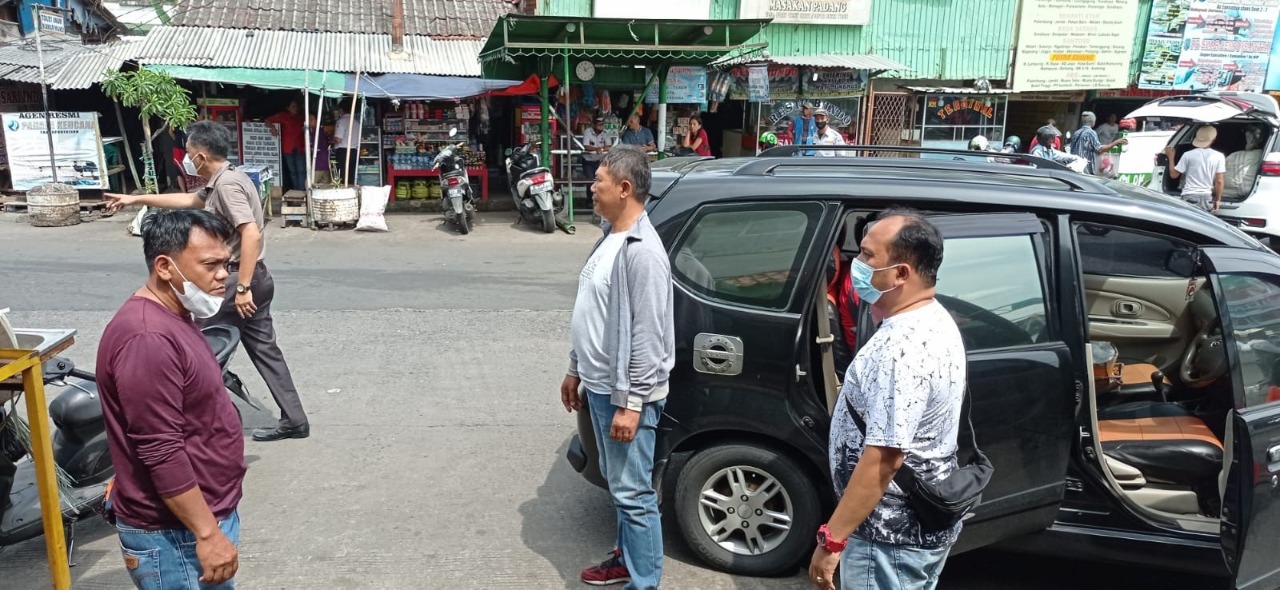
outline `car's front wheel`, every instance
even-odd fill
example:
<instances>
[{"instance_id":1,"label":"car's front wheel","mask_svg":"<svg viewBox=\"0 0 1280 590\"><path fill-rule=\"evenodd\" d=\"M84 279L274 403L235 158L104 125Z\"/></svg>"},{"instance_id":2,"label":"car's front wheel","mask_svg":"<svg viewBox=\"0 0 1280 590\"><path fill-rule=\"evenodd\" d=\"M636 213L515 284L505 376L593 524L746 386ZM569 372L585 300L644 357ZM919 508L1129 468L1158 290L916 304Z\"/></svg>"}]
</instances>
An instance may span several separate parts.
<instances>
[{"instance_id":1,"label":"car's front wheel","mask_svg":"<svg viewBox=\"0 0 1280 590\"><path fill-rule=\"evenodd\" d=\"M764 447L744 444L731 444L705 449L692 457L679 476L676 491L676 513L683 537L701 558L714 567L734 574L768 576L789 573L807 557L813 546L815 533L822 519L820 498L812 479L788 457Z\"/></svg>"}]
</instances>

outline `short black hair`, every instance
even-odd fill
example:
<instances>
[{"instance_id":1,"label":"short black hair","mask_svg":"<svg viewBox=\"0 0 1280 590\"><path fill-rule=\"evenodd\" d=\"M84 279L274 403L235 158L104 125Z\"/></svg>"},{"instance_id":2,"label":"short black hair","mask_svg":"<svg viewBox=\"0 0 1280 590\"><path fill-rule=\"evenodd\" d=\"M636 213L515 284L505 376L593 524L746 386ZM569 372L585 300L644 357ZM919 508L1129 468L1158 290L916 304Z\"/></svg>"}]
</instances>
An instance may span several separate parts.
<instances>
[{"instance_id":1,"label":"short black hair","mask_svg":"<svg viewBox=\"0 0 1280 590\"><path fill-rule=\"evenodd\" d=\"M188 247L193 228L197 228L227 243L232 237L232 228L224 219L213 213L203 209L153 209L144 218L141 225L144 253L148 270L153 270L155 261L160 256L176 256Z\"/></svg>"},{"instance_id":2,"label":"short black hair","mask_svg":"<svg viewBox=\"0 0 1280 590\"><path fill-rule=\"evenodd\" d=\"M893 263L909 263L921 277L925 284L931 287L936 285L938 271L943 261L943 240L940 231L920 213L912 209L901 207L894 207L884 211L878 218L882 220L892 217L900 217L904 220L895 239L891 242L889 254Z\"/></svg>"},{"instance_id":3,"label":"short black hair","mask_svg":"<svg viewBox=\"0 0 1280 590\"><path fill-rule=\"evenodd\" d=\"M205 120L191 124L187 129L187 146L193 145L203 149L216 159L225 160L228 156L232 143L234 139L229 131L223 126L214 122Z\"/></svg>"}]
</instances>

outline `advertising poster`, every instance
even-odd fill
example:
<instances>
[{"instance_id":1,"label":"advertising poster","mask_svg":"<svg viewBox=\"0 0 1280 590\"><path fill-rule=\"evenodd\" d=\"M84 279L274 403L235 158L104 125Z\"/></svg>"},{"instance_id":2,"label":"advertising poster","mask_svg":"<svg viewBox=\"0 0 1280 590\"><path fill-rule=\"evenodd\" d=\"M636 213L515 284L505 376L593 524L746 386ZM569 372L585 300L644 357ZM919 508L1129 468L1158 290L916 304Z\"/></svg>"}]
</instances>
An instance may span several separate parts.
<instances>
[{"instance_id":1,"label":"advertising poster","mask_svg":"<svg viewBox=\"0 0 1280 590\"><path fill-rule=\"evenodd\" d=\"M267 123L257 122L247 122L242 124L243 159L246 166L261 165L269 167L273 178L282 178L281 142L279 137L272 134L271 129Z\"/></svg>"},{"instance_id":2,"label":"advertising poster","mask_svg":"<svg viewBox=\"0 0 1280 590\"><path fill-rule=\"evenodd\" d=\"M673 66L668 70L667 81L667 104L691 104L707 102L707 68L702 66ZM658 85L654 84L645 95L645 102L649 104L657 104L659 92ZM646 70L646 80L653 72Z\"/></svg>"},{"instance_id":3,"label":"advertising poster","mask_svg":"<svg viewBox=\"0 0 1280 590\"><path fill-rule=\"evenodd\" d=\"M770 89L768 67L763 66L750 66L748 69L748 101L757 103L768 102Z\"/></svg>"},{"instance_id":4,"label":"advertising poster","mask_svg":"<svg viewBox=\"0 0 1280 590\"><path fill-rule=\"evenodd\" d=\"M1138 12L1138 0L1024 0L1021 13L1013 87L1017 92L1118 88L1129 86L1129 69Z\"/></svg>"},{"instance_id":5,"label":"advertising poster","mask_svg":"<svg viewBox=\"0 0 1280 590\"><path fill-rule=\"evenodd\" d=\"M77 188L98 189L107 187L105 160L96 112L66 112L52 111L50 115L58 181ZM13 189L23 192L53 180L44 112L24 112L20 113L4 113L0 118L3 125Z\"/></svg>"},{"instance_id":6,"label":"advertising poster","mask_svg":"<svg viewBox=\"0 0 1280 590\"><path fill-rule=\"evenodd\" d=\"M1280 0L1156 0L1153 6L1152 19L1139 80L1139 88L1190 91L1223 90L1251 92L1261 91L1264 85L1280 8Z\"/></svg>"}]
</instances>

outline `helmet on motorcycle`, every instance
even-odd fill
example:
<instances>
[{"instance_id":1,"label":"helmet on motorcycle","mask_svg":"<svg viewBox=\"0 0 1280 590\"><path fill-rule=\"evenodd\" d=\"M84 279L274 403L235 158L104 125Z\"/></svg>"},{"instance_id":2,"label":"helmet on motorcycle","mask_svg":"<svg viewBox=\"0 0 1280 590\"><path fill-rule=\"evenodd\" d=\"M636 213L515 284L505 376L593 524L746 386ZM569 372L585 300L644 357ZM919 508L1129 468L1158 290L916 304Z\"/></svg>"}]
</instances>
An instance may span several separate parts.
<instances>
[{"instance_id":1,"label":"helmet on motorcycle","mask_svg":"<svg viewBox=\"0 0 1280 590\"><path fill-rule=\"evenodd\" d=\"M778 141L776 133L772 131L764 131L759 138L759 142L764 145L777 145Z\"/></svg>"},{"instance_id":2,"label":"helmet on motorcycle","mask_svg":"<svg viewBox=\"0 0 1280 590\"><path fill-rule=\"evenodd\" d=\"M1055 139L1061 136L1061 132L1055 127L1047 125L1037 129L1037 139L1040 144L1048 146L1052 146Z\"/></svg>"},{"instance_id":3,"label":"helmet on motorcycle","mask_svg":"<svg viewBox=\"0 0 1280 590\"><path fill-rule=\"evenodd\" d=\"M1004 146L1011 149L1016 152L1021 151L1021 140L1019 136L1011 135L1006 138Z\"/></svg>"},{"instance_id":4,"label":"helmet on motorcycle","mask_svg":"<svg viewBox=\"0 0 1280 590\"><path fill-rule=\"evenodd\" d=\"M969 141L968 149L976 151L988 151L989 147L989 141L984 136L978 135Z\"/></svg>"}]
</instances>

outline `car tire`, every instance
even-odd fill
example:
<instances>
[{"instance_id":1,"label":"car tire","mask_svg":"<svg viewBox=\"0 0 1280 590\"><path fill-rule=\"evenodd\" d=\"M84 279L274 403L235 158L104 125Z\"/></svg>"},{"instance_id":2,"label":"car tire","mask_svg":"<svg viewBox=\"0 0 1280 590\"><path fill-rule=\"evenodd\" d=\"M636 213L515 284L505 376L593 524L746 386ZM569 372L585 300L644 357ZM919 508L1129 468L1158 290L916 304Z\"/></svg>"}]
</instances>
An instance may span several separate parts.
<instances>
[{"instance_id":1,"label":"car tire","mask_svg":"<svg viewBox=\"0 0 1280 590\"><path fill-rule=\"evenodd\" d=\"M821 500L813 479L790 458L766 447L746 444L729 444L708 448L695 454L681 471L676 488L675 509L682 536L699 557L713 567L736 575L769 576L791 573L812 551L816 531L821 521ZM747 495L738 493L724 510L703 503L704 490L711 491L707 500L716 502L733 488L735 479L739 488L746 487ZM768 515L790 512L789 529L784 532L768 523L781 522ZM767 485L781 486L767 501L753 493L768 492ZM748 518L735 517L744 507L757 512ZM721 542L712 537L712 530L720 530ZM753 526L759 533L750 538L747 533Z\"/></svg>"}]
</instances>

